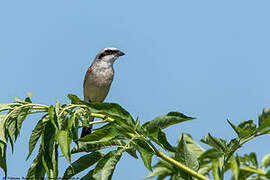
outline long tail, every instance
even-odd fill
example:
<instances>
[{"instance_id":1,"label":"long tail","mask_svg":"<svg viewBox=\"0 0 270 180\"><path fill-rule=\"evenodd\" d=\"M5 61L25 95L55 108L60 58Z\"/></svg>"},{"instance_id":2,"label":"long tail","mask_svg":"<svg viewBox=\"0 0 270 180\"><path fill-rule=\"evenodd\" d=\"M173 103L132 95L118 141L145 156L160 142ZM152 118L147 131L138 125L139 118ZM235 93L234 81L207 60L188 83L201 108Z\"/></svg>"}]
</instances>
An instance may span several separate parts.
<instances>
[{"instance_id":1,"label":"long tail","mask_svg":"<svg viewBox=\"0 0 270 180\"><path fill-rule=\"evenodd\" d=\"M81 138L89 134L91 134L92 125L89 127L83 127L81 134ZM89 118L89 122L91 122L95 119L92 117L91 117Z\"/></svg>"}]
</instances>

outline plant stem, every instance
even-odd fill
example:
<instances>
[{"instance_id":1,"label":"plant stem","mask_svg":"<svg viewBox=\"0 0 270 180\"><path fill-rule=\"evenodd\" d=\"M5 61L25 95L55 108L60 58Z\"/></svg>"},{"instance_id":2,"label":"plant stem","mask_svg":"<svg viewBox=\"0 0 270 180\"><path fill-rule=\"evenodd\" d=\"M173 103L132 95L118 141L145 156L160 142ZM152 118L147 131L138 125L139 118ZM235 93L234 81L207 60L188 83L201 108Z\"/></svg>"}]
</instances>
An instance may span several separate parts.
<instances>
[{"instance_id":1,"label":"plant stem","mask_svg":"<svg viewBox=\"0 0 270 180\"><path fill-rule=\"evenodd\" d=\"M147 139L148 144L151 146L154 151L156 155L157 156L166 161L176 166L182 170L195 177L201 180L211 180L206 177L202 175L190 168L179 162L162 152L157 149L156 148L149 139L148 141Z\"/></svg>"},{"instance_id":2,"label":"plant stem","mask_svg":"<svg viewBox=\"0 0 270 180\"><path fill-rule=\"evenodd\" d=\"M264 175L265 177L266 173L267 172L261 171L263 170L248 167L240 167L240 170L246 171L254 173L261 175Z\"/></svg>"},{"instance_id":3,"label":"plant stem","mask_svg":"<svg viewBox=\"0 0 270 180\"><path fill-rule=\"evenodd\" d=\"M197 178L201 180L210 180L210 179L206 177L191 169L184 165L172 158L163 153L164 152L158 151L158 154L156 154L157 156L170 163L176 166L182 170L186 172L191 175L192 175Z\"/></svg>"},{"instance_id":4,"label":"plant stem","mask_svg":"<svg viewBox=\"0 0 270 180\"><path fill-rule=\"evenodd\" d=\"M102 121L110 122L114 121L114 119L106 116L106 115L95 113L91 113L92 118L93 117L97 117L98 118L105 119Z\"/></svg>"}]
</instances>

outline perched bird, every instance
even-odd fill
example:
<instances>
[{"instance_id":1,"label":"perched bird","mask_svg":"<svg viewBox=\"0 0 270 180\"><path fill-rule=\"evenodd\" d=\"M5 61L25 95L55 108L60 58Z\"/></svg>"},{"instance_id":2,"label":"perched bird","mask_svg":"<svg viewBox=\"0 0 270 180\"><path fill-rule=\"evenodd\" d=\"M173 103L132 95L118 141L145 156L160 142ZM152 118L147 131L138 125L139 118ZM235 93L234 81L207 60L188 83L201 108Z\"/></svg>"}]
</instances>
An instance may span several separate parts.
<instances>
[{"instance_id":1,"label":"perched bird","mask_svg":"<svg viewBox=\"0 0 270 180\"><path fill-rule=\"evenodd\" d=\"M96 56L93 62L87 71L84 80L83 87L84 101L89 102L103 102L107 95L110 89L111 84L113 80L114 74L113 64L118 57L121 56L125 55L125 54L116 48L111 47L107 47L103 49L96 55ZM81 134L81 138L91 133L91 130L92 126L90 127L83 127ZM89 122L93 121L95 119L92 117L90 117Z\"/></svg>"}]
</instances>

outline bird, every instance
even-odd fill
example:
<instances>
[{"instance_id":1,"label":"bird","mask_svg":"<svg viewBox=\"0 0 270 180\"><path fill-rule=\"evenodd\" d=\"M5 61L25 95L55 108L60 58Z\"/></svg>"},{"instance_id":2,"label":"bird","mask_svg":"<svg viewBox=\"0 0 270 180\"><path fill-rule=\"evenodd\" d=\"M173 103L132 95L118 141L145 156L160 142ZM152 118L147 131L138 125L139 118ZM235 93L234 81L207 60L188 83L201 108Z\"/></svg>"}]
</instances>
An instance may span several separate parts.
<instances>
[{"instance_id":1,"label":"bird","mask_svg":"<svg viewBox=\"0 0 270 180\"><path fill-rule=\"evenodd\" d=\"M83 89L84 101L89 103L94 102L103 102L107 95L110 89L114 76L114 70L113 65L117 58L125 55L125 53L113 47L105 47L97 54L94 60L91 65L86 72L83 84ZM88 127L83 127L81 134L81 138L91 133L92 126ZM91 122L95 119L93 117L89 117L89 122Z\"/></svg>"}]
</instances>

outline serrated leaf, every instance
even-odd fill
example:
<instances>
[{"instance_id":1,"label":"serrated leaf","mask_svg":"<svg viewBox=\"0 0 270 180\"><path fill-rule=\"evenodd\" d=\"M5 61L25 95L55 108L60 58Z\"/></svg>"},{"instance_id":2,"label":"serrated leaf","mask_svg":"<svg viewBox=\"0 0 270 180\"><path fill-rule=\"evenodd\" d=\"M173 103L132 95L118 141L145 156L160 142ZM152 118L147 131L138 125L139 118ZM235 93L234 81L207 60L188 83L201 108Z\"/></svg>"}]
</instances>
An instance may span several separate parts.
<instances>
[{"instance_id":1,"label":"serrated leaf","mask_svg":"<svg viewBox=\"0 0 270 180\"><path fill-rule=\"evenodd\" d=\"M124 109L119 105L115 103L97 103L99 102L91 103L87 103L79 99L76 95L70 94L68 96L71 101L76 104L83 104L88 106L92 114L93 113L98 113L111 117L115 119L119 119L120 120L124 123L130 127L134 128L135 126L135 122L131 115L130 116L129 112Z\"/></svg>"},{"instance_id":2,"label":"serrated leaf","mask_svg":"<svg viewBox=\"0 0 270 180\"><path fill-rule=\"evenodd\" d=\"M94 169L91 170L84 176L79 180L94 180L93 175Z\"/></svg>"},{"instance_id":3,"label":"serrated leaf","mask_svg":"<svg viewBox=\"0 0 270 180\"><path fill-rule=\"evenodd\" d=\"M102 143L96 144L85 142L79 142L78 145L73 148L71 152L73 155L73 153L86 152L91 152L99 150L106 148L113 147L117 147L124 148L126 144L127 143L122 142L119 140L110 140L112 141L107 141Z\"/></svg>"},{"instance_id":4,"label":"serrated leaf","mask_svg":"<svg viewBox=\"0 0 270 180\"><path fill-rule=\"evenodd\" d=\"M8 137L10 141L12 149L12 153L13 151L13 142L16 141L17 138L20 133L20 131L22 124L29 112L29 108L17 108L11 111L10 111L6 117L5 122L6 120L5 125L7 129L8 135Z\"/></svg>"},{"instance_id":5,"label":"serrated leaf","mask_svg":"<svg viewBox=\"0 0 270 180\"><path fill-rule=\"evenodd\" d=\"M6 149L7 145L3 142L0 141L0 169L1 167L4 172L6 178L7 175L7 171L6 158Z\"/></svg>"},{"instance_id":6,"label":"serrated leaf","mask_svg":"<svg viewBox=\"0 0 270 180\"><path fill-rule=\"evenodd\" d=\"M83 137L83 138L78 139L78 141L92 143L101 143L108 142L106 141L117 139L124 138L126 137L122 134L125 132L119 132L119 131L115 125L116 124L110 123L95 131L95 132Z\"/></svg>"},{"instance_id":7,"label":"serrated leaf","mask_svg":"<svg viewBox=\"0 0 270 180\"><path fill-rule=\"evenodd\" d=\"M256 126L253 122L253 120L249 120L247 121L243 121L236 127L238 132L239 132L238 136L240 137L238 138L246 138L251 136L255 134L256 132Z\"/></svg>"},{"instance_id":8,"label":"serrated leaf","mask_svg":"<svg viewBox=\"0 0 270 180\"><path fill-rule=\"evenodd\" d=\"M259 124L258 131L261 133L259 134L264 134L270 131L270 108L264 108L262 113L259 117Z\"/></svg>"},{"instance_id":9,"label":"serrated leaf","mask_svg":"<svg viewBox=\"0 0 270 180\"><path fill-rule=\"evenodd\" d=\"M213 161L212 164L212 173L214 180L221 180L223 179L221 171L221 165L218 159L217 159Z\"/></svg>"},{"instance_id":10,"label":"serrated leaf","mask_svg":"<svg viewBox=\"0 0 270 180\"><path fill-rule=\"evenodd\" d=\"M70 132L65 130L60 130L57 132L56 139L57 141L60 146L62 152L65 157L68 161L70 163L71 163L71 159L70 146L72 139Z\"/></svg>"},{"instance_id":11,"label":"serrated leaf","mask_svg":"<svg viewBox=\"0 0 270 180\"><path fill-rule=\"evenodd\" d=\"M145 166L148 170L152 171L152 165L151 167L152 158L153 154L154 156L154 152L148 144L142 140L138 139L136 139L135 141L134 139L134 143L136 144L137 149L139 152L141 156Z\"/></svg>"},{"instance_id":12,"label":"serrated leaf","mask_svg":"<svg viewBox=\"0 0 270 180\"><path fill-rule=\"evenodd\" d=\"M27 160L30 156L38 141L46 124L49 120L48 114L45 115L40 119L32 132L32 133L30 137L29 143L28 147L29 145L29 152L27 158Z\"/></svg>"},{"instance_id":13,"label":"serrated leaf","mask_svg":"<svg viewBox=\"0 0 270 180\"><path fill-rule=\"evenodd\" d=\"M100 160L104 155L104 153L100 152L94 152L89 154L88 154L81 157L71 164L65 171L63 179L68 179L81 172L94 164Z\"/></svg>"},{"instance_id":14,"label":"serrated leaf","mask_svg":"<svg viewBox=\"0 0 270 180\"><path fill-rule=\"evenodd\" d=\"M136 125L134 120L128 111L127 111L119 105L115 103L88 103L87 105L91 112L92 113L97 113L105 115L112 118L121 123L121 125L124 125L132 129L135 129L135 125Z\"/></svg>"},{"instance_id":15,"label":"serrated leaf","mask_svg":"<svg viewBox=\"0 0 270 180\"><path fill-rule=\"evenodd\" d=\"M5 142L3 143L7 144L7 136L6 132L5 121L7 114L1 114L0 117L0 141Z\"/></svg>"},{"instance_id":16,"label":"serrated leaf","mask_svg":"<svg viewBox=\"0 0 270 180\"><path fill-rule=\"evenodd\" d=\"M100 159L95 168L93 174L93 178L97 180L109 180L111 179L115 168L122 155L123 150L122 149L118 149L118 150L111 151L105 155L105 156Z\"/></svg>"},{"instance_id":17,"label":"serrated leaf","mask_svg":"<svg viewBox=\"0 0 270 180\"><path fill-rule=\"evenodd\" d=\"M142 126L143 130L144 128L147 133L153 133L151 132L156 131L157 128L163 129L175 124L181 123L182 122L192 120L196 118L189 117L184 115L184 114L176 112L171 112L164 116L159 116L153 120L145 123Z\"/></svg>"},{"instance_id":18,"label":"serrated leaf","mask_svg":"<svg viewBox=\"0 0 270 180\"><path fill-rule=\"evenodd\" d=\"M209 135L201 139L201 143L202 142L206 144L207 144L212 147L223 153L226 152L227 148L227 142L224 140L220 138L217 138L213 136L209 133L207 134Z\"/></svg>"},{"instance_id":19,"label":"serrated leaf","mask_svg":"<svg viewBox=\"0 0 270 180\"><path fill-rule=\"evenodd\" d=\"M169 151L173 152L177 151L175 149L168 141L165 133L160 130L158 134L158 141L161 145L162 143L162 145L165 149Z\"/></svg>"},{"instance_id":20,"label":"serrated leaf","mask_svg":"<svg viewBox=\"0 0 270 180\"><path fill-rule=\"evenodd\" d=\"M229 161L230 168L232 172L233 176L235 180L238 180L239 175L240 171L240 164L239 164L234 156L232 156Z\"/></svg>"},{"instance_id":21,"label":"serrated leaf","mask_svg":"<svg viewBox=\"0 0 270 180\"><path fill-rule=\"evenodd\" d=\"M149 179L152 178L156 176L161 176L165 177L170 175L171 173L172 175L172 171L171 170L166 168L167 167L156 167L158 168L154 168L153 172L152 172L145 178Z\"/></svg>"},{"instance_id":22,"label":"serrated leaf","mask_svg":"<svg viewBox=\"0 0 270 180\"><path fill-rule=\"evenodd\" d=\"M258 164L257 157L256 153L252 152L249 154L250 160L255 167L258 167Z\"/></svg>"},{"instance_id":23,"label":"serrated leaf","mask_svg":"<svg viewBox=\"0 0 270 180\"><path fill-rule=\"evenodd\" d=\"M155 132L151 131L153 132L150 134L147 133L146 136L150 138L153 141L162 147L166 150L171 152L175 152L176 151L175 149L168 141L165 133L160 130L162 129L157 128Z\"/></svg>"},{"instance_id":24,"label":"serrated leaf","mask_svg":"<svg viewBox=\"0 0 270 180\"><path fill-rule=\"evenodd\" d=\"M169 170L173 172L174 171L175 171L174 165L173 165L166 161L161 159L162 160L157 161L159 162L157 163L153 166L155 168L160 167L164 167L168 169L171 169Z\"/></svg>"},{"instance_id":25,"label":"serrated leaf","mask_svg":"<svg viewBox=\"0 0 270 180\"><path fill-rule=\"evenodd\" d=\"M183 134L179 136L179 138L178 142L180 142L182 136L183 136L186 144L190 150L195 153L197 158L205 151L195 140L194 141L191 135L186 133L181 133Z\"/></svg>"},{"instance_id":26,"label":"serrated leaf","mask_svg":"<svg viewBox=\"0 0 270 180\"><path fill-rule=\"evenodd\" d=\"M180 162L181 162L188 167L196 171L199 169L199 162L198 162L196 154L189 149L185 142L184 137L183 135L179 143L178 144L177 149L175 155L175 159ZM179 171L178 176L176 177L180 178L180 177L186 180L193 180L193 176L180 170Z\"/></svg>"},{"instance_id":27,"label":"serrated leaf","mask_svg":"<svg viewBox=\"0 0 270 180\"><path fill-rule=\"evenodd\" d=\"M8 104L0 104L0 112L8 110L11 108Z\"/></svg>"},{"instance_id":28,"label":"serrated leaf","mask_svg":"<svg viewBox=\"0 0 270 180\"><path fill-rule=\"evenodd\" d=\"M238 130L237 126L235 126L232 122L227 119L227 121L229 124L237 134L239 137L240 135L240 134Z\"/></svg>"},{"instance_id":29,"label":"serrated leaf","mask_svg":"<svg viewBox=\"0 0 270 180\"><path fill-rule=\"evenodd\" d=\"M58 178L58 144L55 144L54 147L52 154L52 158L53 170L53 178L56 179Z\"/></svg>"},{"instance_id":30,"label":"serrated leaf","mask_svg":"<svg viewBox=\"0 0 270 180\"><path fill-rule=\"evenodd\" d=\"M68 98L70 99L73 104L85 104L87 103L83 101L75 95L73 94L68 94Z\"/></svg>"},{"instance_id":31,"label":"serrated leaf","mask_svg":"<svg viewBox=\"0 0 270 180\"><path fill-rule=\"evenodd\" d=\"M52 124L54 125L55 129L59 129L58 125L58 121L56 112L55 111L55 107L54 106L50 106L48 109L49 118Z\"/></svg>"},{"instance_id":32,"label":"serrated leaf","mask_svg":"<svg viewBox=\"0 0 270 180\"><path fill-rule=\"evenodd\" d=\"M215 159L219 159L217 158L221 157L222 154L217 150L213 148L211 149L209 149L205 151L200 155L198 159L200 160L200 164L207 164L211 162Z\"/></svg>"},{"instance_id":33,"label":"serrated leaf","mask_svg":"<svg viewBox=\"0 0 270 180\"><path fill-rule=\"evenodd\" d=\"M42 133L42 144L41 142L42 148L42 163L46 171L48 178L54 178L54 174L53 173L55 172L53 164L53 159L52 155L55 147L55 135L56 131L55 127L50 120L46 125L44 130Z\"/></svg>"},{"instance_id":34,"label":"serrated leaf","mask_svg":"<svg viewBox=\"0 0 270 180\"><path fill-rule=\"evenodd\" d=\"M262 159L261 165L263 169L264 168L267 169L270 165L270 153L268 154L266 154Z\"/></svg>"},{"instance_id":35,"label":"serrated leaf","mask_svg":"<svg viewBox=\"0 0 270 180\"><path fill-rule=\"evenodd\" d=\"M43 166L42 159L42 147L40 147L38 155L36 157L28 170L26 178L29 179L43 179L45 175L45 170Z\"/></svg>"},{"instance_id":36,"label":"serrated leaf","mask_svg":"<svg viewBox=\"0 0 270 180\"><path fill-rule=\"evenodd\" d=\"M210 170L211 172L212 166L207 164L205 165L200 165L200 167L198 171L199 174L205 175L209 175Z\"/></svg>"}]
</instances>

